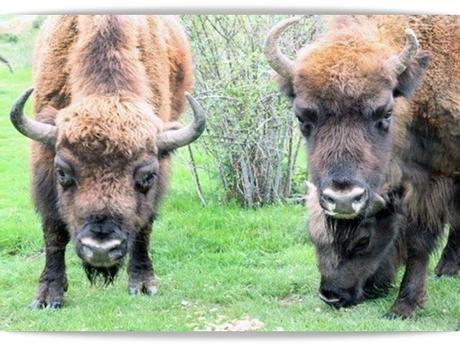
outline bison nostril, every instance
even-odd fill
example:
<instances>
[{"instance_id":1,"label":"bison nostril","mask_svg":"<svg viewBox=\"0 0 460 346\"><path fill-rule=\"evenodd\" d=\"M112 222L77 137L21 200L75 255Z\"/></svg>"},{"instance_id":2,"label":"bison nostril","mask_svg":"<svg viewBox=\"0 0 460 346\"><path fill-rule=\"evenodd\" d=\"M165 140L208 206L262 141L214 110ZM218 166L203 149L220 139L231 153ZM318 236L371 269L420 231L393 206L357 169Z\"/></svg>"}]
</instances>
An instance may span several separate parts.
<instances>
[{"instance_id":1,"label":"bison nostril","mask_svg":"<svg viewBox=\"0 0 460 346\"><path fill-rule=\"evenodd\" d=\"M363 193L357 195L352 198L352 202L362 202L364 198L365 194L365 192L361 192Z\"/></svg>"},{"instance_id":2,"label":"bison nostril","mask_svg":"<svg viewBox=\"0 0 460 346\"><path fill-rule=\"evenodd\" d=\"M93 258L93 251L87 246L83 245L81 248L81 252L84 257L90 259L92 256Z\"/></svg>"},{"instance_id":3,"label":"bison nostril","mask_svg":"<svg viewBox=\"0 0 460 346\"><path fill-rule=\"evenodd\" d=\"M367 200L368 198L368 194L367 190L363 190L365 191L359 192L354 196L352 198L352 203L360 203L364 204Z\"/></svg>"},{"instance_id":4,"label":"bison nostril","mask_svg":"<svg viewBox=\"0 0 460 346\"><path fill-rule=\"evenodd\" d=\"M331 204L335 203L335 200L331 197L327 195L323 195L322 197L324 201Z\"/></svg>"},{"instance_id":5,"label":"bison nostril","mask_svg":"<svg viewBox=\"0 0 460 346\"><path fill-rule=\"evenodd\" d=\"M111 239L103 241L89 237L84 237L79 240L79 255L85 260L95 265L100 266L106 266L118 261L122 259L127 251L126 240L120 239Z\"/></svg>"},{"instance_id":6,"label":"bison nostril","mask_svg":"<svg viewBox=\"0 0 460 346\"><path fill-rule=\"evenodd\" d=\"M111 260L115 261L119 260L123 257L123 253L120 247L118 247L111 250L110 250L108 254Z\"/></svg>"},{"instance_id":7,"label":"bison nostril","mask_svg":"<svg viewBox=\"0 0 460 346\"><path fill-rule=\"evenodd\" d=\"M337 304L341 302L342 300L342 298L335 292L330 290L324 289L320 289L320 294L319 292L320 299L329 304Z\"/></svg>"},{"instance_id":8,"label":"bison nostril","mask_svg":"<svg viewBox=\"0 0 460 346\"><path fill-rule=\"evenodd\" d=\"M322 206L327 212L333 213L333 217L353 217L359 214L365 206L368 197L367 190L359 186L355 186L344 190L340 190L330 187L324 189L321 194Z\"/></svg>"}]
</instances>

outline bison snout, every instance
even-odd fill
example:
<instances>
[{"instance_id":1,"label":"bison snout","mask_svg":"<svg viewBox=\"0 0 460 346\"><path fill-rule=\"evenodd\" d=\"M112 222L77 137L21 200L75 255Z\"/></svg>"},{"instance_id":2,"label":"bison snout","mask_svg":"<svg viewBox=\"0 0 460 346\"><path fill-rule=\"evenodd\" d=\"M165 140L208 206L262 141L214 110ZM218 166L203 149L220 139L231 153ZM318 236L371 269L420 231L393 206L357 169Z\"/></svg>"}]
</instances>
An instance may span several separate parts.
<instances>
[{"instance_id":1,"label":"bison snout","mask_svg":"<svg viewBox=\"0 0 460 346\"><path fill-rule=\"evenodd\" d=\"M102 220L98 222L90 222L83 227L76 238L76 250L78 255L86 262L96 267L110 267L121 261L126 254L128 249L126 234L121 229L118 225L110 221Z\"/></svg>"},{"instance_id":2,"label":"bison snout","mask_svg":"<svg viewBox=\"0 0 460 346\"><path fill-rule=\"evenodd\" d=\"M355 218L363 211L367 204L368 200L368 194L366 189L358 186L354 186L345 190L337 189L330 187L324 189L320 195L320 201L321 205L327 214L336 218L349 219Z\"/></svg>"},{"instance_id":3,"label":"bison snout","mask_svg":"<svg viewBox=\"0 0 460 346\"><path fill-rule=\"evenodd\" d=\"M99 240L89 237L82 237L77 243L77 253L84 261L98 267L109 267L119 262L126 254L127 250L126 241L121 239Z\"/></svg>"},{"instance_id":4,"label":"bison snout","mask_svg":"<svg viewBox=\"0 0 460 346\"><path fill-rule=\"evenodd\" d=\"M335 288L328 286L323 286L323 284L320 288L319 296L321 300L328 304L336 308L346 307L357 303L355 296L350 290Z\"/></svg>"}]
</instances>

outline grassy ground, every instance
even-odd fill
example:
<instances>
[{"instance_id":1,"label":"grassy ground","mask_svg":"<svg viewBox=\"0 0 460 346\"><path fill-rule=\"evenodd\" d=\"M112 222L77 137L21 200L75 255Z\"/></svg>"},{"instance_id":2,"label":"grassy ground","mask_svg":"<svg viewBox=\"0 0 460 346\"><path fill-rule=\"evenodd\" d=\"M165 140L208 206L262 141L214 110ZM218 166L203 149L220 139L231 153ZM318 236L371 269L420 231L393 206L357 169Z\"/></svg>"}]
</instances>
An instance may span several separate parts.
<instances>
[{"instance_id":1,"label":"grassy ground","mask_svg":"<svg viewBox=\"0 0 460 346\"><path fill-rule=\"evenodd\" d=\"M305 229L306 213L302 206L293 205L265 207L257 210L244 210L236 206L223 206L214 198L206 208L201 206L195 194L189 168L186 164L186 151L179 152L175 159L171 187L154 228L151 249L160 289L156 297L132 297L127 294L127 277L125 270L112 287L90 287L72 247L68 248L67 259L70 288L66 296L66 307L59 311L33 311L29 308L44 261L40 225L30 200L28 166L28 141L16 132L9 123L8 112L14 97L31 83L30 70L19 70L12 76L4 66L0 66L0 330L67 331L79 330L102 331L187 331L206 328L208 324L219 324L238 319L258 319L265 324L261 330L318 331L366 331L453 330L460 317L460 279L434 279L433 267L437 258L432 258L429 283L429 300L426 308L420 311L415 319L403 321L389 321L382 318L397 294L395 288L387 298L364 303L356 307L337 311L323 304L317 296L319 277L314 258L314 250L307 238ZM217 184L212 178L203 182L207 196L211 195ZM206 160L200 153L196 153L199 160Z\"/></svg>"}]
</instances>

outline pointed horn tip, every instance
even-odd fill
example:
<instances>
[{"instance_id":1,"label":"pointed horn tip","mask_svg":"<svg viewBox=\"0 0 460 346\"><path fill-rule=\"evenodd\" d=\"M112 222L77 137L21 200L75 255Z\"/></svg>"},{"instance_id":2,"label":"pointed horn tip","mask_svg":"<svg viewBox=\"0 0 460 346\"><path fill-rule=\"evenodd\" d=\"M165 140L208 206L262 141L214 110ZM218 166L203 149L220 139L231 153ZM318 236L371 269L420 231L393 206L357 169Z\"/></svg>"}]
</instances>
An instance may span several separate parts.
<instances>
[{"instance_id":1,"label":"pointed horn tip","mask_svg":"<svg viewBox=\"0 0 460 346\"><path fill-rule=\"evenodd\" d=\"M203 127L204 126L207 120L207 116L205 111L201 105L199 103L189 92L185 92L185 95L191 107L194 112L194 117L198 122L203 123Z\"/></svg>"},{"instance_id":2,"label":"pointed horn tip","mask_svg":"<svg viewBox=\"0 0 460 346\"><path fill-rule=\"evenodd\" d=\"M380 203L384 205L386 204L386 202L384 198L380 195L376 193L374 193L374 198Z\"/></svg>"},{"instance_id":3,"label":"pointed horn tip","mask_svg":"<svg viewBox=\"0 0 460 346\"><path fill-rule=\"evenodd\" d=\"M159 150L170 151L189 144L191 143L201 136L205 129L207 120L206 113L197 100L188 92L184 92L185 97L186 97L193 112L193 116L194 118L192 123L184 127L177 129L169 129L160 134L157 139L157 146Z\"/></svg>"},{"instance_id":4,"label":"pointed horn tip","mask_svg":"<svg viewBox=\"0 0 460 346\"><path fill-rule=\"evenodd\" d=\"M299 15L301 16L297 16L291 17L287 19L289 23L294 23L302 20L307 18L307 16L305 15Z\"/></svg>"},{"instance_id":5,"label":"pointed horn tip","mask_svg":"<svg viewBox=\"0 0 460 346\"><path fill-rule=\"evenodd\" d=\"M22 114L21 114L25 104L30 96L34 90L34 88L29 88L25 90L24 90L21 95L17 98L12 108L10 113L10 117L13 119Z\"/></svg>"},{"instance_id":6,"label":"pointed horn tip","mask_svg":"<svg viewBox=\"0 0 460 346\"><path fill-rule=\"evenodd\" d=\"M24 107L29 97L32 93L34 89L30 88L22 92L13 105L10 112L10 120L13 125L20 133L29 138L40 142L47 145L55 145L57 134L56 126L44 123L31 119L24 115Z\"/></svg>"},{"instance_id":7,"label":"pointed horn tip","mask_svg":"<svg viewBox=\"0 0 460 346\"><path fill-rule=\"evenodd\" d=\"M274 25L269 31L264 44L264 53L267 59L269 64L272 68L276 72L283 77L289 80L293 79L294 67L294 62L282 53L278 46L278 42L282 34L292 25L307 17L305 16L296 16L294 17L290 17L283 20Z\"/></svg>"},{"instance_id":8,"label":"pointed horn tip","mask_svg":"<svg viewBox=\"0 0 460 346\"><path fill-rule=\"evenodd\" d=\"M419 45L417 37L414 31L410 28L406 28L405 31L406 40L410 42L412 44L417 46L418 47Z\"/></svg>"},{"instance_id":9,"label":"pointed horn tip","mask_svg":"<svg viewBox=\"0 0 460 346\"><path fill-rule=\"evenodd\" d=\"M406 36L416 36L414 31L412 31L414 30L410 28L406 28L405 31Z\"/></svg>"},{"instance_id":10,"label":"pointed horn tip","mask_svg":"<svg viewBox=\"0 0 460 346\"><path fill-rule=\"evenodd\" d=\"M28 99L34 90L35 89L31 87L31 88L26 89L20 96L18 99L19 100L21 100Z\"/></svg>"},{"instance_id":11,"label":"pointed horn tip","mask_svg":"<svg viewBox=\"0 0 460 346\"><path fill-rule=\"evenodd\" d=\"M373 203L371 207L371 215L373 215L377 213L386 207L386 202L384 198L380 195L376 193L374 193L373 196Z\"/></svg>"},{"instance_id":12,"label":"pointed horn tip","mask_svg":"<svg viewBox=\"0 0 460 346\"><path fill-rule=\"evenodd\" d=\"M190 104L196 105L200 106L196 100L191 94L192 93L190 93L186 91L185 93L184 91L185 96Z\"/></svg>"},{"instance_id":13,"label":"pointed horn tip","mask_svg":"<svg viewBox=\"0 0 460 346\"><path fill-rule=\"evenodd\" d=\"M280 34L290 26L293 24L298 22L306 18L306 16L296 16L294 17L290 17L283 20L274 25L269 32L269 34L266 41L268 41L268 38L270 38L274 32L277 32L278 36Z\"/></svg>"}]
</instances>

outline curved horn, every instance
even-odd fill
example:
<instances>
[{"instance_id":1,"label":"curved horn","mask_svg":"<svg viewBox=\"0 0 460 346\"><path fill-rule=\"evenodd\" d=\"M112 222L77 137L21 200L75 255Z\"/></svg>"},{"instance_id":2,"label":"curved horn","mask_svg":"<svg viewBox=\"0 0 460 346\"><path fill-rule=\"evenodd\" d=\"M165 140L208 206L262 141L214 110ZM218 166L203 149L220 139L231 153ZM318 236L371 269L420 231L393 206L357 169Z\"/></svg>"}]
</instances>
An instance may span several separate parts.
<instances>
[{"instance_id":1,"label":"curved horn","mask_svg":"<svg viewBox=\"0 0 460 346\"><path fill-rule=\"evenodd\" d=\"M185 95L194 113L194 119L192 123L184 128L168 130L165 131L160 134L157 140L157 146L160 151L170 151L189 144L196 140L203 132L206 126L206 115L204 110L194 98L190 94L186 92Z\"/></svg>"},{"instance_id":2,"label":"curved horn","mask_svg":"<svg viewBox=\"0 0 460 346\"><path fill-rule=\"evenodd\" d=\"M372 203L370 207L370 210L368 216L372 216L376 214L380 211L386 207L386 202L383 197L376 193L373 193Z\"/></svg>"},{"instance_id":3,"label":"curved horn","mask_svg":"<svg viewBox=\"0 0 460 346\"><path fill-rule=\"evenodd\" d=\"M40 122L26 117L23 112L24 106L33 91L33 87L24 91L15 102L10 113L10 120L17 130L25 136L36 141L49 145L54 145L56 142L57 134L57 130L56 126Z\"/></svg>"},{"instance_id":4,"label":"curved horn","mask_svg":"<svg viewBox=\"0 0 460 346\"><path fill-rule=\"evenodd\" d=\"M279 48L278 43L280 37L287 28L304 18L298 16L285 19L274 26L270 31L265 42L264 53L267 58L270 65L277 73L288 80L292 80L294 71L294 62L282 53Z\"/></svg>"},{"instance_id":5,"label":"curved horn","mask_svg":"<svg viewBox=\"0 0 460 346\"><path fill-rule=\"evenodd\" d=\"M405 46L399 55L395 57L391 57L389 60L389 64L391 64L396 74L399 75L403 72L416 56L419 46L419 44L416 35L412 29L408 28L405 31L406 42Z\"/></svg>"}]
</instances>

